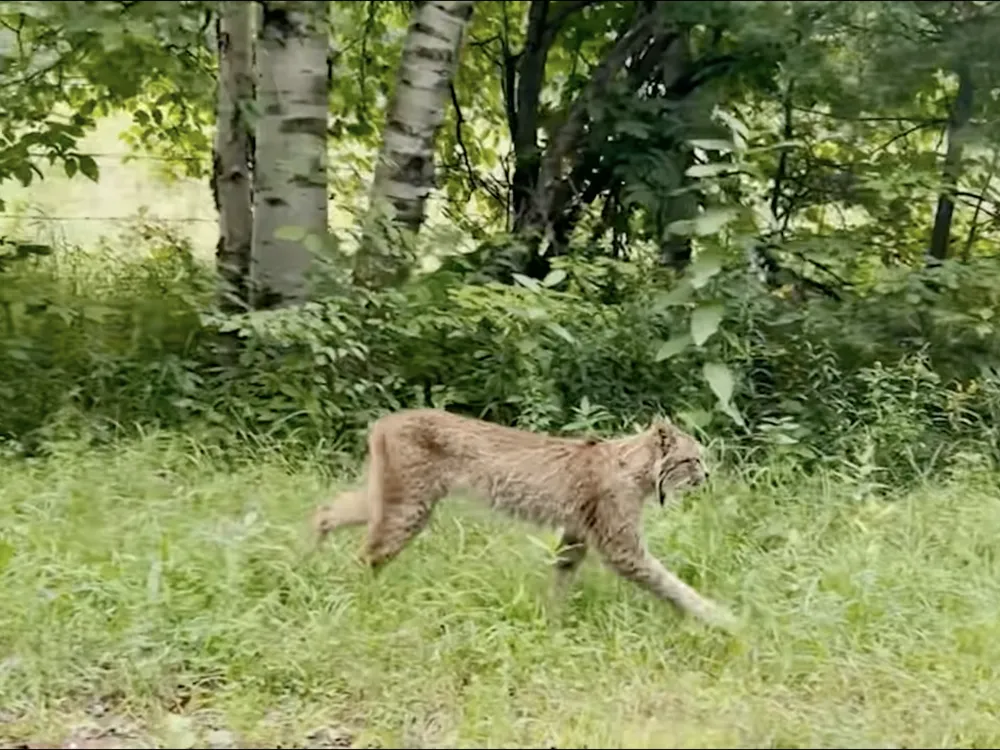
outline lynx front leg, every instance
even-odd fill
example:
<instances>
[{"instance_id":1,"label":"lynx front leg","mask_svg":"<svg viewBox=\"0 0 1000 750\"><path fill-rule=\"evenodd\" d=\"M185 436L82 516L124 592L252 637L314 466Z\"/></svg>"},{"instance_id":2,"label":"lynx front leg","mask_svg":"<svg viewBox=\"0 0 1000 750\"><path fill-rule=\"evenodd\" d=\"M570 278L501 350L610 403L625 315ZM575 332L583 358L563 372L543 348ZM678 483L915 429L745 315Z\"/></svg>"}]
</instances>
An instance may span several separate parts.
<instances>
[{"instance_id":1,"label":"lynx front leg","mask_svg":"<svg viewBox=\"0 0 1000 750\"><path fill-rule=\"evenodd\" d=\"M611 568L621 576L642 586L661 599L669 602L683 612L690 614L707 623L731 631L735 626L735 619L726 609L704 597L670 571L646 549L641 540L630 538L612 540L603 545L602 556Z\"/></svg>"}]
</instances>

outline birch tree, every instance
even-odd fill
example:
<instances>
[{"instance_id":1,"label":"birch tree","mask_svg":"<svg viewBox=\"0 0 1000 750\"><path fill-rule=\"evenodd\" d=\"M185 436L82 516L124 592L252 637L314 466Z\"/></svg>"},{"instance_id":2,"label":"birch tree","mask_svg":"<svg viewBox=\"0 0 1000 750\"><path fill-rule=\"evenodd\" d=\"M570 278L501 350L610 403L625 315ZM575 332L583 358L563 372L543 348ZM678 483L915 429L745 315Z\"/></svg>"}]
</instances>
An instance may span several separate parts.
<instances>
[{"instance_id":1,"label":"birch tree","mask_svg":"<svg viewBox=\"0 0 1000 750\"><path fill-rule=\"evenodd\" d=\"M410 22L403 48L402 57L383 135L383 139L371 190L371 207L375 208L385 201L392 207L394 223L405 229L418 232L425 218L426 201L435 184L434 150L436 137L450 99L450 88L458 63L464 32L473 11L473 3L467 0L426 0L417 5ZM356 257L355 280L363 284L378 284L393 272L391 259L382 256L369 234Z\"/></svg>"},{"instance_id":2,"label":"birch tree","mask_svg":"<svg viewBox=\"0 0 1000 750\"><path fill-rule=\"evenodd\" d=\"M253 242L255 307L264 308L292 305L304 301L308 294L306 274L310 265L310 249L327 233L328 213L327 182L327 145L328 89L327 58L329 36L328 3L314 0L301 0L285 2L262 2L257 47L257 97L258 119L256 131Z\"/></svg>"},{"instance_id":3,"label":"birch tree","mask_svg":"<svg viewBox=\"0 0 1000 750\"><path fill-rule=\"evenodd\" d=\"M232 310L244 309L250 304L249 291L253 221L250 161L252 154L251 127L245 114L254 94L253 65L253 4L244 2L223 1L218 3L218 14L216 31L219 61L217 120L212 179L213 192L219 216L220 237L217 245L216 260L222 283L219 296L222 308Z\"/></svg>"}]
</instances>

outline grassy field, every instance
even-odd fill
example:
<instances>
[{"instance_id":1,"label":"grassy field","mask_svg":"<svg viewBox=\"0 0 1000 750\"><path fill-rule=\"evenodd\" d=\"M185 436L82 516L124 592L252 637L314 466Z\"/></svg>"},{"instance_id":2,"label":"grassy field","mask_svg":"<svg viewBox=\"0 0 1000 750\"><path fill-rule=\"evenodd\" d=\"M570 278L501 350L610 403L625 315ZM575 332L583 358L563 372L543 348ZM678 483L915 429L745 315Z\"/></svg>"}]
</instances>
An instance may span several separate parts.
<instances>
[{"instance_id":1,"label":"grassy field","mask_svg":"<svg viewBox=\"0 0 1000 750\"><path fill-rule=\"evenodd\" d=\"M746 617L745 632L732 638L681 620L668 608L589 560L563 610L548 607L548 563L555 534L500 520L461 499L442 507L429 530L375 581L353 561L360 531L345 531L321 554L309 554L304 518L335 484L320 473L293 472L276 457L229 469L183 438L155 435L111 452L65 452L43 461L0 463L0 742L13 745L83 747L328 746L787 747L995 747L1000 740L1000 570L1000 497L995 476L966 475L889 500L865 499L842 481L760 483L756 491L721 479L673 509L648 508L647 526L652 550L690 582Z\"/></svg>"}]
</instances>

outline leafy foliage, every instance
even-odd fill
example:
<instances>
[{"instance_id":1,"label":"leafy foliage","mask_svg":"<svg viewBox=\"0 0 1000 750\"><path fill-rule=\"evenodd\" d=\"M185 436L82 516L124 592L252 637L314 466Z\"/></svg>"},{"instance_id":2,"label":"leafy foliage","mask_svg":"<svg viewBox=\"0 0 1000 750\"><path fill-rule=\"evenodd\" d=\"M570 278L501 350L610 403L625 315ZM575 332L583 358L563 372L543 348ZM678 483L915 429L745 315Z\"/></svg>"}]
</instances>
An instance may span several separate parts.
<instances>
[{"instance_id":1,"label":"leafy foliage","mask_svg":"<svg viewBox=\"0 0 1000 750\"><path fill-rule=\"evenodd\" d=\"M357 232L341 234L336 250L322 250L315 298L301 309L224 315L212 307L212 275L184 244L158 230L120 243L148 251L142 258L112 258L110 246L94 253L46 257L29 238L10 238L0 258L3 327L0 340L0 435L31 451L61 429L88 429L95 440L133 424L209 424L221 435L260 435L350 448L373 416L404 405L436 405L538 429L616 431L663 410L753 456L766 452L802 466L842 464L869 475L915 476L973 454L995 460L1000 392L996 194L997 68L990 46L1000 14L996 3L711 2L639 3L477 3L439 147L440 220L412 238L389 228L384 240L410 272L405 283L372 292L352 288L346 271ZM208 3L94 2L0 5L6 44L0 80L12 93L0 151L0 179L36 180L36 153L82 178L98 179L96 165L75 146L97 117L118 108L133 113L128 139L137 148L153 149L195 176L208 164L214 86ZM331 19L331 145L336 154L331 186L340 206L353 211L363 201L411 8L406 2L336 4ZM955 199L949 256L940 263L925 262L940 195ZM957 77L968 69L974 92L971 116L960 129L956 119ZM947 170L942 142L958 133L965 148Z\"/></svg>"},{"instance_id":2,"label":"leafy foliage","mask_svg":"<svg viewBox=\"0 0 1000 750\"><path fill-rule=\"evenodd\" d=\"M676 305L649 281L665 274L652 263L562 258L548 280L470 285L441 269L403 290L339 295L292 310L251 312L239 317L200 314L211 298L211 278L176 240L146 229L154 239L144 260L118 261L115 277L107 278L107 254L68 263L49 259L19 264L4 289L4 334L0 342L0 431L34 453L55 436L84 432L100 442L112 438L136 420L170 427L203 421L226 444L252 444L257 434L311 451L317 443L344 450L358 449L369 420L389 409L430 404L536 429L619 431L658 412L668 411L692 429L704 430L753 452L777 453L803 466L853 462L900 479L975 453L996 460L1000 376L983 363L996 360L997 336L962 332L969 324L951 309L984 290L982 274L955 263L925 272L918 284L943 281L930 295L934 312L916 326L906 301L913 285L844 306L821 298L802 303L768 294L740 269L724 269L697 293L725 302L694 308L722 316L723 322L699 347L691 334L697 316ZM215 331L235 333L241 341L237 364L218 369L224 353ZM689 344L666 358L657 342L689 337ZM612 288L620 301L609 305L603 299ZM333 263L331 277L348 266Z\"/></svg>"}]
</instances>

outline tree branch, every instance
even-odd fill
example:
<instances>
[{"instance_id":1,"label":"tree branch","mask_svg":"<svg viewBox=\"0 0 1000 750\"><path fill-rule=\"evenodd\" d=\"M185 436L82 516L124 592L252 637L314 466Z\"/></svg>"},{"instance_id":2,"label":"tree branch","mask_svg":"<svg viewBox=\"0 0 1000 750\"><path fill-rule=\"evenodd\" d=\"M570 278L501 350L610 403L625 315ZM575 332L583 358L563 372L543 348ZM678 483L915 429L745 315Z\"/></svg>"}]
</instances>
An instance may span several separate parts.
<instances>
[{"instance_id":1,"label":"tree branch","mask_svg":"<svg viewBox=\"0 0 1000 750\"><path fill-rule=\"evenodd\" d=\"M983 211L982 207L997 169L999 154L995 151L982 189L980 192L970 224L968 235L962 254L962 259L965 263L969 260L972 248L975 241L979 225L979 214Z\"/></svg>"},{"instance_id":2,"label":"tree branch","mask_svg":"<svg viewBox=\"0 0 1000 750\"><path fill-rule=\"evenodd\" d=\"M941 118L932 118L913 116L875 116L853 117L842 116L806 107L795 106L794 109L797 111L822 117L849 122L908 122L915 123L932 124L941 122Z\"/></svg>"},{"instance_id":3,"label":"tree branch","mask_svg":"<svg viewBox=\"0 0 1000 750\"><path fill-rule=\"evenodd\" d=\"M774 253L776 246L766 243L762 243L756 248L769 276L776 276L780 271L784 271L806 286L834 300L841 301L843 296L840 290L818 281L795 271L780 263ZM837 278L833 273L808 257L799 256L802 260L813 263Z\"/></svg>"},{"instance_id":4,"label":"tree branch","mask_svg":"<svg viewBox=\"0 0 1000 750\"><path fill-rule=\"evenodd\" d=\"M504 201L497 189L478 177L474 168L463 136L463 126L465 122L464 116L459 103L456 90L453 83L449 83L450 96L456 115L455 133L456 141L462 156L462 161L468 175L471 187L474 191L478 187L482 187L492 198L502 204Z\"/></svg>"},{"instance_id":5,"label":"tree branch","mask_svg":"<svg viewBox=\"0 0 1000 750\"><path fill-rule=\"evenodd\" d=\"M897 141L907 137L913 133L928 127L944 124L947 120L941 119L918 123L907 128L893 136L884 143L878 146L868 154L868 159L885 150L890 146Z\"/></svg>"},{"instance_id":6,"label":"tree branch","mask_svg":"<svg viewBox=\"0 0 1000 750\"><path fill-rule=\"evenodd\" d=\"M567 19L574 14L600 1L601 0L574 0L560 6L560 12L553 16L551 20L545 23L544 28L544 34L550 45Z\"/></svg>"},{"instance_id":7,"label":"tree branch","mask_svg":"<svg viewBox=\"0 0 1000 750\"><path fill-rule=\"evenodd\" d=\"M576 144L583 130L588 111L605 91L616 73L625 67L626 62L657 36L656 20L652 14L642 18L620 37L603 61L595 69L590 80L571 105L565 120L553 137L542 161L539 178L532 207L533 216L530 224L537 229L548 226L550 216L554 183L559 176L563 160Z\"/></svg>"},{"instance_id":8,"label":"tree branch","mask_svg":"<svg viewBox=\"0 0 1000 750\"><path fill-rule=\"evenodd\" d=\"M773 182L772 194L770 202L770 210L775 222L781 220L779 214L785 181L788 169L788 148L782 148ZM783 137L786 142L792 140L794 136L792 99L794 88L794 79L790 79L784 92L783 111L784 116ZM783 225L781 235L787 224L787 220ZM787 213L791 215L791 205Z\"/></svg>"},{"instance_id":9,"label":"tree branch","mask_svg":"<svg viewBox=\"0 0 1000 750\"><path fill-rule=\"evenodd\" d=\"M464 142L462 127L464 123L464 118L453 82L449 82L449 88L451 99L456 115L455 133L457 146L458 145L463 157L463 161L466 166L471 186L475 189L478 181L469 156L467 148Z\"/></svg>"}]
</instances>

